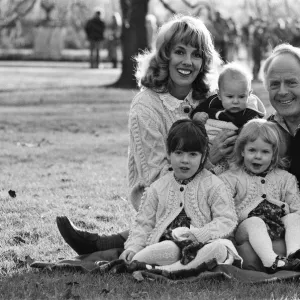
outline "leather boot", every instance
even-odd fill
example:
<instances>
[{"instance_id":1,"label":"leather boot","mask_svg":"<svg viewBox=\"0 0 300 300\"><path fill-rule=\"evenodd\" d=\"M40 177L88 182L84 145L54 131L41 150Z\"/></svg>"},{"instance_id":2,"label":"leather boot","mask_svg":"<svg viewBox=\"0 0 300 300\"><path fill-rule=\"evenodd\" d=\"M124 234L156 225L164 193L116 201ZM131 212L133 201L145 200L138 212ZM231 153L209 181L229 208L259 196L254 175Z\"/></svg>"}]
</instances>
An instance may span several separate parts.
<instances>
[{"instance_id":1,"label":"leather boot","mask_svg":"<svg viewBox=\"0 0 300 300\"><path fill-rule=\"evenodd\" d=\"M124 243L126 239L126 233L125 236L123 231L121 234L104 235L100 235L79 229L65 216L58 216L56 219L57 225L60 233L68 245L80 255L84 254L88 254L99 251L103 251L118 248L124 248Z\"/></svg>"}]
</instances>

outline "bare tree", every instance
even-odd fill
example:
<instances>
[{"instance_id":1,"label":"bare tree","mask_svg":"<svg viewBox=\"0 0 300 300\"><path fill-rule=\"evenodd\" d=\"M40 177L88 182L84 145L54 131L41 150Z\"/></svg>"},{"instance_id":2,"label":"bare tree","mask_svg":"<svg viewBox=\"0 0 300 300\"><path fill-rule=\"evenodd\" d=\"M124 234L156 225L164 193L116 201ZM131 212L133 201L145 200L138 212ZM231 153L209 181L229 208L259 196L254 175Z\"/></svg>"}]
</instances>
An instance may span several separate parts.
<instances>
[{"instance_id":1,"label":"bare tree","mask_svg":"<svg viewBox=\"0 0 300 300\"><path fill-rule=\"evenodd\" d=\"M144 51L147 47L147 35L145 21L148 10L148 4L149 0L120 0L121 8L123 16L122 33L121 39L123 56L122 67L122 72L120 77L117 82L113 84L114 87L123 88L136 88L136 81L134 75L134 67L135 69L133 58L136 55L141 51Z\"/></svg>"},{"instance_id":2,"label":"bare tree","mask_svg":"<svg viewBox=\"0 0 300 300\"><path fill-rule=\"evenodd\" d=\"M0 24L0 29L6 27L7 27L15 23L19 18L23 17L29 13L33 8L37 0L24 0L20 1L11 1L9 6L10 6L8 10L3 12L4 11L1 11ZM3 9L3 8L4 7L0 8Z\"/></svg>"}]
</instances>

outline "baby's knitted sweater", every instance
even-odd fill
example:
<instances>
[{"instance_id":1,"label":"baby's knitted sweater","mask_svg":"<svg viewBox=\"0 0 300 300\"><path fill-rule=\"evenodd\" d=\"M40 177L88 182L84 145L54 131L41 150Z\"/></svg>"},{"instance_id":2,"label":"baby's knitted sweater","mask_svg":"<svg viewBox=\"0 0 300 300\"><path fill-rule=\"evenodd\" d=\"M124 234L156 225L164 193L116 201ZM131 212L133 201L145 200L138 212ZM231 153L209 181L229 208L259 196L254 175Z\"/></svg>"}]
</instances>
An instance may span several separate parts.
<instances>
[{"instance_id":1,"label":"baby's knitted sweater","mask_svg":"<svg viewBox=\"0 0 300 300\"><path fill-rule=\"evenodd\" d=\"M190 182L186 185L182 185L175 180L173 171L160 178L149 187L144 194L142 200L135 222L131 228L129 236L125 244L125 248L134 252L138 252L147 246L159 242L161 236L170 223L176 218L183 208L188 216L191 220L191 232L199 242L205 243L211 240L228 237L233 231L237 224L237 218L234 206L233 198L230 198L223 182L215 175L209 171L204 169Z\"/></svg>"},{"instance_id":2,"label":"baby's knitted sweater","mask_svg":"<svg viewBox=\"0 0 300 300\"><path fill-rule=\"evenodd\" d=\"M129 143L128 164L129 198L135 209L138 210L143 192L152 183L167 172L170 165L166 156L167 151L166 140L168 132L173 123L179 119L189 118L189 113L184 113L182 105L186 100L179 100L168 93L157 93L149 89L144 89L135 96L132 102L129 117L129 129L130 139ZM186 99L193 108L200 102L192 99L190 92Z\"/></svg>"},{"instance_id":3,"label":"baby's knitted sweater","mask_svg":"<svg viewBox=\"0 0 300 300\"><path fill-rule=\"evenodd\" d=\"M280 169L276 169L271 171L264 177L252 175L249 174L243 170L239 170L235 171L231 170L225 172L219 176L225 183L231 196L234 197L237 214L240 222L248 218L248 214L263 201L266 200L285 209L286 214L291 213L296 213L300 214L300 195L298 185L295 176L284 170Z\"/></svg>"}]
</instances>

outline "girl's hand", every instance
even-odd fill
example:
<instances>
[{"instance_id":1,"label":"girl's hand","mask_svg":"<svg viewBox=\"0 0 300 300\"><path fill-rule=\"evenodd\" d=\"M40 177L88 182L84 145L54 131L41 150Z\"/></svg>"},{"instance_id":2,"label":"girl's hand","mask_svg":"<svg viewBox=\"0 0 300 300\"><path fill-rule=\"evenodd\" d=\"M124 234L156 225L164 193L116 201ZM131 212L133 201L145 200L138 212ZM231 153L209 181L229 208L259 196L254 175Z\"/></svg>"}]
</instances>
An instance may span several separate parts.
<instances>
[{"instance_id":1,"label":"girl's hand","mask_svg":"<svg viewBox=\"0 0 300 300\"><path fill-rule=\"evenodd\" d=\"M216 164L217 163L223 158L231 154L233 150L235 142L237 138L237 134L235 131L231 130L224 130L220 132L217 135L210 146L209 157L209 159L212 164Z\"/></svg>"},{"instance_id":2,"label":"girl's hand","mask_svg":"<svg viewBox=\"0 0 300 300\"><path fill-rule=\"evenodd\" d=\"M132 259L136 253L130 250L124 250L120 256L119 259L123 259L126 262L131 262Z\"/></svg>"},{"instance_id":3,"label":"girl's hand","mask_svg":"<svg viewBox=\"0 0 300 300\"><path fill-rule=\"evenodd\" d=\"M196 240L195 236L191 233L190 229L186 227L178 227L172 230L172 235L174 239L179 241L186 240Z\"/></svg>"}]
</instances>

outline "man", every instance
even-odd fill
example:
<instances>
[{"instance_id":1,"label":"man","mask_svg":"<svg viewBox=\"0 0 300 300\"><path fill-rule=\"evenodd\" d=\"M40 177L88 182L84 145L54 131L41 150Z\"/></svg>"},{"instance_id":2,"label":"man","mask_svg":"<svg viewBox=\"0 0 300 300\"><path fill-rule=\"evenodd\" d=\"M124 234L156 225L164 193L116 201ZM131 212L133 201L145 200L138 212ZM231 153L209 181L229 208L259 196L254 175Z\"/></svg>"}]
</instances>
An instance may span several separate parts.
<instances>
[{"instance_id":1,"label":"man","mask_svg":"<svg viewBox=\"0 0 300 300\"><path fill-rule=\"evenodd\" d=\"M90 67L93 68L98 68L99 64L99 53L101 46L101 42L103 41L104 37L105 23L102 21L101 16L101 11L98 9L90 20L88 20L85 26L85 31L87 35L87 37L90 43Z\"/></svg>"}]
</instances>

